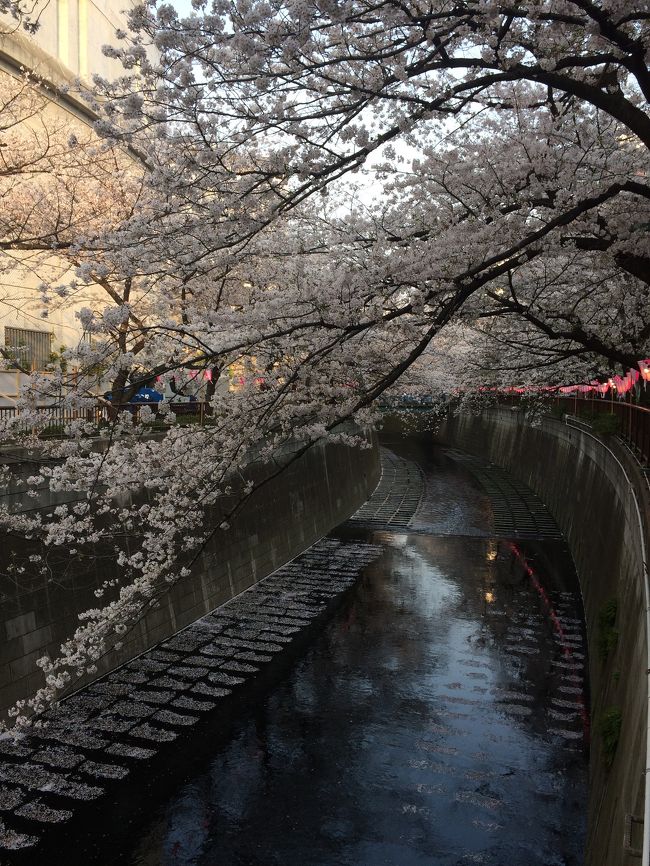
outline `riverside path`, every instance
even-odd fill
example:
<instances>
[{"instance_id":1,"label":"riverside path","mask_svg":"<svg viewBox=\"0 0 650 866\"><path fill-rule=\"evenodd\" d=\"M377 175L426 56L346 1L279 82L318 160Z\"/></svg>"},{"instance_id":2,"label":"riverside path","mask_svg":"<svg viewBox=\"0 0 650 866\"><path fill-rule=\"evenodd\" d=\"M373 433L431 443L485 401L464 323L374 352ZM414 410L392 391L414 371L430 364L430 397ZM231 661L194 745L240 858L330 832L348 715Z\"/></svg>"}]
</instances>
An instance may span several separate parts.
<instances>
[{"instance_id":1,"label":"riverside path","mask_svg":"<svg viewBox=\"0 0 650 866\"><path fill-rule=\"evenodd\" d=\"M78 755L67 784L89 784L88 772L96 771L93 787L103 791L102 799L68 809L70 816L34 845L6 855L19 863L129 864L129 866L578 866L582 862L586 811L588 697L586 683L586 643L576 577L561 534L541 502L527 489L493 466L413 440L383 450L381 482L372 499L350 520L295 563L73 702L70 713L93 707L84 722L105 743L101 757L84 754L84 737L61 729L62 743L32 741L27 761L31 774L7 753L4 766L5 797L10 789L22 804L14 806L12 832L30 840L36 807L29 802L65 810L52 791L48 755ZM289 660L272 674L274 649ZM245 684L237 703L227 703L237 682ZM310 641L294 641L307 628ZM38 772L50 774L39 789Z\"/></svg>"}]
</instances>

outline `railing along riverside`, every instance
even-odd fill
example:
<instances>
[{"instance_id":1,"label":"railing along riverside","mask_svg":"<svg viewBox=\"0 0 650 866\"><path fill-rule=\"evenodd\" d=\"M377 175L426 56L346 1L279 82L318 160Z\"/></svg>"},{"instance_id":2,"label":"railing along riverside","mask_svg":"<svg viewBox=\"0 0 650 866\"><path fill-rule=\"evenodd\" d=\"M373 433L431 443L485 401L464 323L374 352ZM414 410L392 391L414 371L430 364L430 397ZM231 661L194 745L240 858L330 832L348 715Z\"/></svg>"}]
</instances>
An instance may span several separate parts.
<instances>
[{"instance_id":1,"label":"railing along riverside","mask_svg":"<svg viewBox=\"0 0 650 866\"><path fill-rule=\"evenodd\" d=\"M45 422L45 427L38 431L43 434L64 435L65 426L75 421L83 420L99 428L110 420L111 409L109 405L97 405L80 409L57 406L36 406L35 410ZM18 433L27 433L35 427L32 418L34 409L30 410L29 415L19 408L12 407L0 407L0 424L10 419L17 419L11 426ZM169 403L171 410L177 415L190 415L198 417L198 421L202 424L208 414L208 404L199 401L192 403ZM134 423L140 423L140 412L146 405L152 410L154 417L160 419L157 412L158 404L131 403L120 406L120 411L131 413Z\"/></svg>"},{"instance_id":2,"label":"railing along riverside","mask_svg":"<svg viewBox=\"0 0 650 866\"><path fill-rule=\"evenodd\" d=\"M641 464L645 467L650 467L650 408L632 402L627 400L609 399L570 395L554 397L554 404L565 411L565 407L571 407L571 411L566 412L584 420L602 418L608 415L616 417L618 421L618 430L614 431L627 441Z\"/></svg>"},{"instance_id":3,"label":"railing along riverside","mask_svg":"<svg viewBox=\"0 0 650 866\"><path fill-rule=\"evenodd\" d=\"M17 419L12 426L17 432L29 432L34 426L32 417L35 410L46 422L46 429L51 428L53 432L60 429L63 433L63 428L74 421L83 420L97 425L106 417L102 407L98 405L81 409L54 405L46 405L44 406L37 406L30 410L28 414L16 407L0 407L0 423L12 419Z\"/></svg>"},{"instance_id":4,"label":"railing along riverside","mask_svg":"<svg viewBox=\"0 0 650 866\"><path fill-rule=\"evenodd\" d=\"M558 395L545 396L543 403L562 415L571 415L593 427L596 433L615 433L625 441L641 465L646 469L650 468L650 408L627 400L611 399L570 394ZM499 396L498 403L518 407L527 401L527 395L509 394ZM607 416L612 417L612 425L606 423Z\"/></svg>"}]
</instances>

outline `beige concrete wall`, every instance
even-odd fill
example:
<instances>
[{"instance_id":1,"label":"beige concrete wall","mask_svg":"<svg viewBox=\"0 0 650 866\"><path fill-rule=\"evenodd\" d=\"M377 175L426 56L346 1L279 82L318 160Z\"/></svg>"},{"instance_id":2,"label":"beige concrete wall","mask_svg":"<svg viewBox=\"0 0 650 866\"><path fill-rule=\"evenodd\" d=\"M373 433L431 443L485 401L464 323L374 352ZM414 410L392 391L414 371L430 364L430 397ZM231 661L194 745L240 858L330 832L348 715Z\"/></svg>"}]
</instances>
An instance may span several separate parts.
<instances>
[{"instance_id":1,"label":"beige concrete wall","mask_svg":"<svg viewBox=\"0 0 650 866\"><path fill-rule=\"evenodd\" d=\"M0 51L55 84L72 83L77 76L88 82L94 73L112 79L123 73L123 68L119 62L104 56L102 46L108 44L117 44L115 33L117 29L126 30L126 12L137 5L136 0L40 0L38 5L40 27L32 36L15 27L15 23L7 17L0 17Z\"/></svg>"},{"instance_id":2,"label":"beige concrete wall","mask_svg":"<svg viewBox=\"0 0 650 866\"><path fill-rule=\"evenodd\" d=\"M101 287L93 285L82 285L63 301L43 303L39 286L45 281L67 282L74 278L74 272L64 260L51 256L21 254L12 255L14 265L11 270L0 273L0 345L8 344L5 328L16 328L47 333L52 336L50 342L52 353L59 355L63 347L75 347L85 338L76 314L82 307L100 310L113 303ZM27 381L27 377L18 371L0 371L0 407L13 405L19 396L20 389ZM45 398L39 402L46 403L51 402Z\"/></svg>"}]
</instances>

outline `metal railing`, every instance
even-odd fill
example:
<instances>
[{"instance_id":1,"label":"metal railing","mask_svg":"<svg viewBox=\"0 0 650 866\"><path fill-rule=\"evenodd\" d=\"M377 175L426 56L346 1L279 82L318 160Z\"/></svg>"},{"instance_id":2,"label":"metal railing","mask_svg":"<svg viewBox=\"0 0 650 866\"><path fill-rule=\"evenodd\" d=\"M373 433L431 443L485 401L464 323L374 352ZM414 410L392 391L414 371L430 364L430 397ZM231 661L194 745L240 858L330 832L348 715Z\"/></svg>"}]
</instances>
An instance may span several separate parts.
<instances>
[{"instance_id":1,"label":"metal railing","mask_svg":"<svg viewBox=\"0 0 650 866\"><path fill-rule=\"evenodd\" d=\"M602 420L609 416L617 420L606 428L606 432L615 432L625 439L643 466L650 467L650 408L627 400L616 400L574 395L557 395L546 399L561 414L571 414L588 422L592 421L596 432L602 432ZM39 433L54 435L63 435L66 425L82 419L98 427L111 420L109 404L98 404L80 409L57 406L37 406L41 419ZM190 403L169 404L175 414L183 416L188 415L194 416L199 423L203 423L209 415L209 405L201 401ZM0 407L0 423L11 418L16 418L13 428L18 433L29 433L35 426L29 416L21 423L21 410L14 407ZM156 404L131 403L120 407L120 411L129 411L135 423L140 423L141 410L146 404L153 410L154 418L159 418ZM511 405L520 405L525 398L513 395L499 399Z\"/></svg>"},{"instance_id":2,"label":"metal railing","mask_svg":"<svg viewBox=\"0 0 650 866\"><path fill-rule=\"evenodd\" d=\"M0 407L0 427L7 421L12 420L11 430L19 434L28 434L32 432L42 435L64 435L66 426L74 422L82 420L98 428L110 422L112 416L110 404L98 404L78 409L56 405L35 406L39 417L38 422L34 424L33 409L28 414L16 407ZM209 405L204 402L197 401L192 403L169 403L174 414L181 416L191 416L202 424L209 415ZM160 420L165 417L157 414L157 404L130 403L120 407L119 412L130 412L134 423L141 423L141 410L147 405L153 412L153 420Z\"/></svg>"},{"instance_id":3,"label":"metal railing","mask_svg":"<svg viewBox=\"0 0 650 866\"><path fill-rule=\"evenodd\" d=\"M176 416L186 417L190 416L199 423L203 423L210 414L210 404L202 401L176 403L170 400L167 405ZM146 408L151 409L153 420L165 422L165 415L160 411L160 403L128 403L119 407L119 412L130 412L133 418L134 423L140 423L142 410ZM110 406L104 405L103 410L105 420L113 417Z\"/></svg>"},{"instance_id":4,"label":"metal railing","mask_svg":"<svg viewBox=\"0 0 650 866\"><path fill-rule=\"evenodd\" d=\"M609 399L573 394L558 394L544 396L543 405L559 416L571 415L590 426L596 434L614 434L620 436L626 443L640 464L645 468L650 468L650 407L628 400ZM508 394L498 396L498 403L522 408L530 398L526 395Z\"/></svg>"},{"instance_id":5,"label":"metal railing","mask_svg":"<svg viewBox=\"0 0 650 866\"><path fill-rule=\"evenodd\" d=\"M56 406L39 406L35 407L39 417L38 427L40 432L63 432L65 426L75 421L83 420L98 426L102 420L106 417L102 407L98 405L81 409L75 408ZM33 410L27 413L15 407L0 407L0 423L10 420L14 421L10 428L19 433L27 433L36 427L33 421Z\"/></svg>"},{"instance_id":6,"label":"metal railing","mask_svg":"<svg viewBox=\"0 0 650 866\"><path fill-rule=\"evenodd\" d=\"M650 466L650 408L640 405L629 400L608 399L570 395L554 397L554 402L559 408L587 421L592 420L597 433L600 423L609 416L618 420L607 432L615 432L626 440L641 464L646 467Z\"/></svg>"}]
</instances>

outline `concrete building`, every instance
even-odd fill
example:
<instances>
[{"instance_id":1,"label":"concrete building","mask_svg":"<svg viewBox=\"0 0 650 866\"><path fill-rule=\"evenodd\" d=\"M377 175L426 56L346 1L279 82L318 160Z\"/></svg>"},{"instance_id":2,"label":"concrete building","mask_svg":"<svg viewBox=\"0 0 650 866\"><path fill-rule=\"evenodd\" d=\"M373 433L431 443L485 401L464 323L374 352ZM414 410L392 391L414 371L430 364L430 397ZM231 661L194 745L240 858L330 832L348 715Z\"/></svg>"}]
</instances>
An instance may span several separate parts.
<instances>
[{"instance_id":1,"label":"concrete building","mask_svg":"<svg viewBox=\"0 0 650 866\"><path fill-rule=\"evenodd\" d=\"M34 35L29 35L8 17L0 17L0 101L3 106L28 71L52 88L33 117L25 122L24 131L27 138L56 129L58 135L89 133L94 117L85 102L75 92L75 80L89 82L94 73L110 78L117 77L123 69L118 62L103 55L101 46L115 41L115 29L126 28L125 10L137 4L132 0L52 0L48 3L41 0L39 15L40 26ZM46 314L39 286L46 280L64 281L71 273L68 261L54 255L45 255L41 252L12 253L14 261L9 261L5 253L0 253L0 346L25 369L43 370L63 346L75 345L83 336L74 312L83 306L91 306L108 302L100 289L92 286L81 287L70 299L48 305ZM14 405L23 376L16 370L0 372L0 407ZM4 147L15 147L16 135L14 130L10 145ZM0 125L0 148L3 145Z\"/></svg>"}]
</instances>

